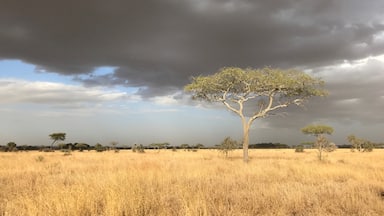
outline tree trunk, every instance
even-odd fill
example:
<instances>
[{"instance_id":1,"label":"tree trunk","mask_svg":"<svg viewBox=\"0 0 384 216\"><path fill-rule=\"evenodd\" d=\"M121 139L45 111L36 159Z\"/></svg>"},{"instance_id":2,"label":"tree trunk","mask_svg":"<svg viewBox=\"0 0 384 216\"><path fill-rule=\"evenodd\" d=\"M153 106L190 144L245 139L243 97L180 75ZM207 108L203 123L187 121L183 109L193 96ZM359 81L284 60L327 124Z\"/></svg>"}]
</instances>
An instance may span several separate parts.
<instances>
[{"instance_id":1,"label":"tree trunk","mask_svg":"<svg viewBox=\"0 0 384 216\"><path fill-rule=\"evenodd\" d=\"M249 160L248 152L249 142L249 131L250 125L244 120L246 119L242 119L243 127L243 160L246 164Z\"/></svg>"}]
</instances>

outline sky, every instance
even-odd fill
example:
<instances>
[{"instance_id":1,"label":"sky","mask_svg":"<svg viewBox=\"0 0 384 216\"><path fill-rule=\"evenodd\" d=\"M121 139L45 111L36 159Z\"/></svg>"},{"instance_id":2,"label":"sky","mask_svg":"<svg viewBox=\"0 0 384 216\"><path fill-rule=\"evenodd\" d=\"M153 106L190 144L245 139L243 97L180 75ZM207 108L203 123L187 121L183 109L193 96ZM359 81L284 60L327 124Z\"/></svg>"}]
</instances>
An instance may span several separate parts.
<instances>
[{"instance_id":1,"label":"sky","mask_svg":"<svg viewBox=\"0 0 384 216\"><path fill-rule=\"evenodd\" d=\"M189 95L183 92L183 87L191 81L191 77L212 74L226 66L260 68L268 66L286 69L294 68L323 79L330 94L327 98L313 98L302 108L292 106L281 110L281 115L255 120L250 133L250 143L276 142L294 145L314 139L301 133L300 129L309 124L325 124L333 127L335 131L329 139L337 144L347 143L346 137L351 134L376 142L384 142L384 87L384 2L380 0L287 0L283 1L241 0L108 0L57 1L45 0L24 1L18 0L0 0L0 146L12 141L20 145L50 145L49 134L64 131L67 135L66 142L83 142L93 145L97 143L108 145L113 141L122 146L131 146L136 143L147 145L151 143L168 142L173 145L202 143L207 146L218 144L228 136L240 141L242 132L240 118L226 110L224 106L191 100Z\"/></svg>"}]
</instances>

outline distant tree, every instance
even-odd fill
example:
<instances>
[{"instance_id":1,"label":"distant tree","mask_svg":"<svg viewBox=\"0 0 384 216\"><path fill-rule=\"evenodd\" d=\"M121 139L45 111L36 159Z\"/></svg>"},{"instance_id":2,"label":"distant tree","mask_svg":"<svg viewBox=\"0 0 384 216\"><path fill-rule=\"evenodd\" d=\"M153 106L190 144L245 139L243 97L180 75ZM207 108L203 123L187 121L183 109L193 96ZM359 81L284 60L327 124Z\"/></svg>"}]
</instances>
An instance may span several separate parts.
<instances>
[{"instance_id":1,"label":"distant tree","mask_svg":"<svg viewBox=\"0 0 384 216\"><path fill-rule=\"evenodd\" d=\"M248 163L249 131L251 126L255 119L267 117L277 110L293 104L302 105L304 101L314 96L324 96L328 93L322 89L323 85L323 81L297 70L284 70L267 67L260 69L254 69L250 68L244 69L233 67L226 67L221 69L214 75L194 77L191 83L185 86L185 91L192 93L192 98L211 102L218 102L222 103L231 111L238 115L241 119L243 131L243 160ZM247 113L244 109L246 102L256 102L251 111Z\"/></svg>"},{"instance_id":2,"label":"distant tree","mask_svg":"<svg viewBox=\"0 0 384 216\"><path fill-rule=\"evenodd\" d=\"M185 151L190 148L189 144L181 144L180 147L182 149Z\"/></svg>"},{"instance_id":3,"label":"distant tree","mask_svg":"<svg viewBox=\"0 0 384 216\"><path fill-rule=\"evenodd\" d=\"M233 141L230 137L226 137L222 143L218 145L216 145L217 150L224 154L226 158L228 157L229 153L230 152L238 148L239 146L238 142L234 140Z\"/></svg>"},{"instance_id":4,"label":"distant tree","mask_svg":"<svg viewBox=\"0 0 384 216\"><path fill-rule=\"evenodd\" d=\"M97 152L102 152L106 150L106 148L102 145L99 143L97 143L94 147Z\"/></svg>"},{"instance_id":5,"label":"distant tree","mask_svg":"<svg viewBox=\"0 0 384 216\"><path fill-rule=\"evenodd\" d=\"M356 137L356 136L352 134L348 136L347 139L351 144L352 146L352 151L357 150L360 152L371 152L375 146L375 144L367 140L360 138Z\"/></svg>"},{"instance_id":6,"label":"distant tree","mask_svg":"<svg viewBox=\"0 0 384 216\"><path fill-rule=\"evenodd\" d=\"M89 147L89 145L85 143L76 143L75 146L81 153L84 149L88 149Z\"/></svg>"},{"instance_id":7,"label":"distant tree","mask_svg":"<svg viewBox=\"0 0 384 216\"><path fill-rule=\"evenodd\" d=\"M112 141L111 143L112 147L112 151L113 149L115 153L119 152L119 149L118 151L117 146L118 142L116 141Z\"/></svg>"},{"instance_id":8,"label":"distant tree","mask_svg":"<svg viewBox=\"0 0 384 216\"><path fill-rule=\"evenodd\" d=\"M136 152L137 151L138 145L136 144L134 144L131 149L132 149L133 152Z\"/></svg>"},{"instance_id":9,"label":"distant tree","mask_svg":"<svg viewBox=\"0 0 384 216\"><path fill-rule=\"evenodd\" d=\"M64 141L66 138L66 133L61 133L62 132L58 133L53 133L49 135L50 139L54 141L51 144L51 150L52 148L52 147L54 144L55 143L60 140L60 141Z\"/></svg>"},{"instance_id":10,"label":"distant tree","mask_svg":"<svg viewBox=\"0 0 384 216\"><path fill-rule=\"evenodd\" d=\"M201 149L205 147L203 144L199 143L195 145L196 150L197 149Z\"/></svg>"},{"instance_id":11,"label":"distant tree","mask_svg":"<svg viewBox=\"0 0 384 216\"><path fill-rule=\"evenodd\" d=\"M18 150L19 149L23 151L28 151L28 146L26 145L21 145L23 146L19 146Z\"/></svg>"},{"instance_id":12,"label":"distant tree","mask_svg":"<svg viewBox=\"0 0 384 216\"><path fill-rule=\"evenodd\" d=\"M319 160L323 159L322 153L325 151L330 151L334 150L334 146L329 144L330 143L325 136L326 134L331 135L334 131L332 127L325 125L309 125L305 127L300 130L305 134L312 135L316 137L316 142L315 140L314 146L318 151L318 156Z\"/></svg>"},{"instance_id":13,"label":"distant tree","mask_svg":"<svg viewBox=\"0 0 384 216\"><path fill-rule=\"evenodd\" d=\"M134 144L132 148L133 153L134 152L141 153L145 153L145 147L141 144L137 145L139 144Z\"/></svg>"},{"instance_id":14,"label":"distant tree","mask_svg":"<svg viewBox=\"0 0 384 216\"><path fill-rule=\"evenodd\" d=\"M304 152L304 145L302 144L295 146L295 152L301 152L299 153Z\"/></svg>"},{"instance_id":15,"label":"distant tree","mask_svg":"<svg viewBox=\"0 0 384 216\"><path fill-rule=\"evenodd\" d=\"M12 151L16 151L17 150L16 146L18 145L14 142L8 142L7 145L7 151L12 152Z\"/></svg>"},{"instance_id":16,"label":"distant tree","mask_svg":"<svg viewBox=\"0 0 384 216\"><path fill-rule=\"evenodd\" d=\"M141 144L137 146L137 152L140 153L145 153L145 147Z\"/></svg>"}]
</instances>

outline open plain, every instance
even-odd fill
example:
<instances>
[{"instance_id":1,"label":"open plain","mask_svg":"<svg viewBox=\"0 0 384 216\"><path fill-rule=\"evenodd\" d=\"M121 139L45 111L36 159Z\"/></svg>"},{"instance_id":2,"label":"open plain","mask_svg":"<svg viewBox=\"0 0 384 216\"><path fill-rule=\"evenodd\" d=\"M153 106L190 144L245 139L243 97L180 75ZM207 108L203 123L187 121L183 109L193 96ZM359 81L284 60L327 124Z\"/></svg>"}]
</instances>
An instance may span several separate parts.
<instances>
[{"instance_id":1,"label":"open plain","mask_svg":"<svg viewBox=\"0 0 384 216\"><path fill-rule=\"evenodd\" d=\"M0 152L0 216L42 216L49 215L72 216L103 215L107 216L138 215L289 215L384 215L384 150L375 150L369 153L354 153L349 150L340 149L327 155L325 161L318 161L315 150L307 150L303 153L295 153L293 149L282 149L278 150L250 150L250 163L243 163L240 150L231 153L229 159L214 150L200 150L196 152L179 150L175 152L170 150L148 150L144 153L136 153L127 150L116 153L112 151L102 152L73 152L65 157L62 152Z\"/></svg>"}]
</instances>

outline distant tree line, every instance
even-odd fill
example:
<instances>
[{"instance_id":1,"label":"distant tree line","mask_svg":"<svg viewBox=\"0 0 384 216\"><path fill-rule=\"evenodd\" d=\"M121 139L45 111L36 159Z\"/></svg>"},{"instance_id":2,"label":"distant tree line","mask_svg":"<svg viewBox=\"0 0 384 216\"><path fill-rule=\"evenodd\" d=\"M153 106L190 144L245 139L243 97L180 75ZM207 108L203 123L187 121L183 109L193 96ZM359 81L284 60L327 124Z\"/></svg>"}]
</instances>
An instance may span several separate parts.
<instances>
[{"instance_id":1,"label":"distant tree line","mask_svg":"<svg viewBox=\"0 0 384 216\"><path fill-rule=\"evenodd\" d=\"M271 143L266 143L250 144L249 147L251 149L288 149L292 147L286 144L278 143L273 143L269 142Z\"/></svg>"}]
</instances>

